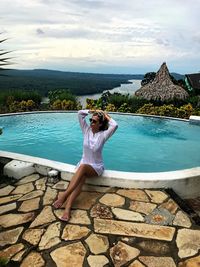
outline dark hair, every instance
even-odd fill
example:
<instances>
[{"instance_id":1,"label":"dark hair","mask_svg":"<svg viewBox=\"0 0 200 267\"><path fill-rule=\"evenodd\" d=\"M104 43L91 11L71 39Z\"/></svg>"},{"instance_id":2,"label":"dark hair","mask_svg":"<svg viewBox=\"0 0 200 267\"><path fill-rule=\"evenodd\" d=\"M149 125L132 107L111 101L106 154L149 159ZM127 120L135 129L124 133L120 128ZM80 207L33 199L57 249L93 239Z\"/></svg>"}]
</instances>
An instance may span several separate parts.
<instances>
[{"instance_id":1,"label":"dark hair","mask_svg":"<svg viewBox=\"0 0 200 267\"><path fill-rule=\"evenodd\" d=\"M95 112L94 111L93 116L98 116L99 120L99 122L101 125L99 128L100 131L103 131L108 129L108 121L105 117L103 112Z\"/></svg>"}]
</instances>

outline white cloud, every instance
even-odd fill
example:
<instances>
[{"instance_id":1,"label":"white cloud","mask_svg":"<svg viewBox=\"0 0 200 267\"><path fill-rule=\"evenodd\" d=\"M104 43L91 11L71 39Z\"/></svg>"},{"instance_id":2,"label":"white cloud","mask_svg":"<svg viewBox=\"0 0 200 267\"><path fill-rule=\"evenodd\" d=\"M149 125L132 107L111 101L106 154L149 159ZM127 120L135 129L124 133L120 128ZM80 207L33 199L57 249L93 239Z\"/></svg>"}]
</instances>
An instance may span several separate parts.
<instances>
[{"instance_id":1,"label":"white cloud","mask_svg":"<svg viewBox=\"0 0 200 267\"><path fill-rule=\"evenodd\" d=\"M16 68L38 68L42 67L82 71L90 69L112 72L119 71L121 65L121 72L144 72L156 67L164 61L170 64L169 69L173 68L176 72L194 72L199 70L198 63L200 59L200 47L199 15L200 3L196 0L187 1L175 0L128 1L114 0L28 0L1 0L0 17L1 21L0 32L4 31L6 36L12 38L6 44L7 49L15 50Z\"/></svg>"}]
</instances>

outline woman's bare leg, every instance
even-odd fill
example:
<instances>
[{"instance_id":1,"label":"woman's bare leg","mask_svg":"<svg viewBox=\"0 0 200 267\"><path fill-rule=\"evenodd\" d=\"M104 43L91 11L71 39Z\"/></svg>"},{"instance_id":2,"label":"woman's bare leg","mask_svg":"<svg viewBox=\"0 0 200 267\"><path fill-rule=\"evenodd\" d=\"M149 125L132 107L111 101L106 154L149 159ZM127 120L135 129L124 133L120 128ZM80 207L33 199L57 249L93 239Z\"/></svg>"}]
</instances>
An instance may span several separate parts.
<instances>
[{"instance_id":1,"label":"woman's bare leg","mask_svg":"<svg viewBox=\"0 0 200 267\"><path fill-rule=\"evenodd\" d=\"M70 218L71 208L75 200L79 195L81 193L82 187L87 177L85 175L84 177L78 185L74 190L69 196L67 199L65 206L65 210L61 218L61 220L68 221Z\"/></svg>"},{"instance_id":2,"label":"woman's bare leg","mask_svg":"<svg viewBox=\"0 0 200 267\"><path fill-rule=\"evenodd\" d=\"M65 201L69 196L76 188L83 179L85 182L85 176L88 177L92 177L97 176L97 174L95 170L89 165L85 164L82 164L78 169L72 178L68 187L66 191L59 195L57 200L53 204L55 208L60 208Z\"/></svg>"}]
</instances>

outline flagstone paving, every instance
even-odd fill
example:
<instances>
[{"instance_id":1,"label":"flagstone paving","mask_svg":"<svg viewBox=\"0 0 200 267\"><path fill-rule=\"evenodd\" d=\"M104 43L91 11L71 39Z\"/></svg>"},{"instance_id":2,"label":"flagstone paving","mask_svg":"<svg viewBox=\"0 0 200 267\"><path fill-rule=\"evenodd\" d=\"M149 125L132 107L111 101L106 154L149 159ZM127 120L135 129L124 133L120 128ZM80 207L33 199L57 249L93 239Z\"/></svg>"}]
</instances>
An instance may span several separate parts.
<instances>
[{"instance_id":1,"label":"flagstone paving","mask_svg":"<svg viewBox=\"0 0 200 267\"><path fill-rule=\"evenodd\" d=\"M57 210L53 208L52 204L59 192L66 189L68 185L65 176L54 184L45 175L33 174L11 184L0 185L0 258L6 258L10 260L9 266L32 267L101 267L105 266L128 267L200 267L200 228L177 204L164 190L136 189L127 189L102 186L84 185L83 191L75 202L71 213L71 217L68 223L61 221L64 206Z\"/></svg>"}]
</instances>

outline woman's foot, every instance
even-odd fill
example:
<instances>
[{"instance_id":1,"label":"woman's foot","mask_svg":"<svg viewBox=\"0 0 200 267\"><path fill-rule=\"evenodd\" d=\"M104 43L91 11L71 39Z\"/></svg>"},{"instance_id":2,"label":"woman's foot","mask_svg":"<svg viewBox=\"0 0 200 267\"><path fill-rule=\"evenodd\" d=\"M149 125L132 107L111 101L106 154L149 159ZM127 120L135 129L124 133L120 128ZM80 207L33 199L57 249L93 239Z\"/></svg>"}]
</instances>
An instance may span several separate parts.
<instances>
[{"instance_id":1,"label":"woman's foot","mask_svg":"<svg viewBox=\"0 0 200 267\"><path fill-rule=\"evenodd\" d=\"M68 222L70 218L71 210L71 208L65 208L65 210L61 218L59 218L63 221Z\"/></svg>"},{"instance_id":2,"label":"woman's foot","mask_svg":"<svg viewBox=\"0 0 200 267\"><path fill-rule=\"evenodd\" d=\"M58 208L62 207L63 203L65 202L66 198L64 193L60 193L57 199L53 204L54 208L58 209Z\"/></svg>"}]
</instances>

